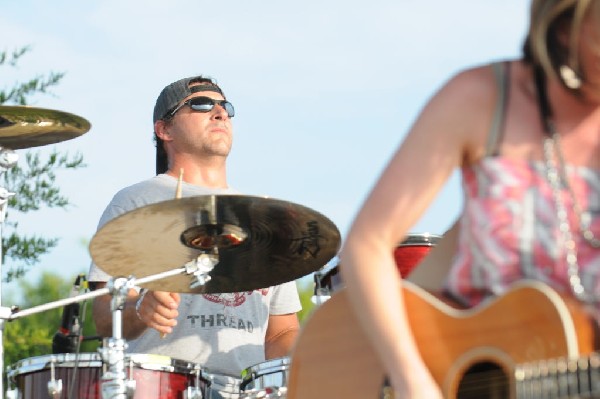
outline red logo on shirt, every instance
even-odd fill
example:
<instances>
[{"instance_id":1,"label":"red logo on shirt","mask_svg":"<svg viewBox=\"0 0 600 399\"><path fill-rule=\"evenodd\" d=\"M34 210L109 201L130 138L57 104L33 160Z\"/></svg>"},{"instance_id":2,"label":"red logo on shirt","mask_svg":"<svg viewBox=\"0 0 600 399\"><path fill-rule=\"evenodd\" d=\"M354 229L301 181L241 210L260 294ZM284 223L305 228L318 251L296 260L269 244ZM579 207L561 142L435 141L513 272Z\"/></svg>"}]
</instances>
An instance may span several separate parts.
<instances>
[{"instance_id":1,"label":"red logo on shirt","mask_svg":"<svg viewBox=\"0 0 600 399\"><path fill-rule=\"evenodd\" d=\"M270 288L264 288L252 291L244 292L229 293L219 294L203 294L204 298L214 303L219 303L225 305L223 306L236 307L242 305L246 301L246 297L252 295L254 291L264 296L268 294Z\"/></svg>"}]
</instances>

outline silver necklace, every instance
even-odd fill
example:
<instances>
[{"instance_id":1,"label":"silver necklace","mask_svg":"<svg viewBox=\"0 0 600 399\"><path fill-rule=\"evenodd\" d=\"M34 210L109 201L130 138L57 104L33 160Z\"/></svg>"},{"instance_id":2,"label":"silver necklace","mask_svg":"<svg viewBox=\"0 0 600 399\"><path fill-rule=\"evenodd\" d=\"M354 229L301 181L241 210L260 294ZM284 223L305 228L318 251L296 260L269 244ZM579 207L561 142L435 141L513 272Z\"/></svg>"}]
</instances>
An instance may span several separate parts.
<instances>
[{"instance_id":1,"label":"silver necklace","mask_svg":"<svg viewBox=\"0 0 600 399\"><path fill-rule=\"evenodd\" d=\"M589 244L596 248L600 247L600 244L588 227L584 229L581 225L581 213L575 205L576 199L566 177L565 164L560 148L559 135L552 126L550 136L546 136L543 143L546 174L551 187L559 221L559 231L561 236L559 246L564 248L566 252L567 272L570 286L575 297L583 301L590 302L598 301L599 297L586 293L579 274L578 254L568 218L567 210L561 195L561 186L566 187L572 199L576 213L579 216L580 228L585 239ZM589 238L586 238L585 229L589 232Z\"/></svg>"},{"instance_id":2,"label":"silver necklace","mask_svg":"<svg viewBox=\"0 0 600 399\"><path fill-rule=\"evenodd\" d=\"M590 212L582 210L567 177L565 163L561 148L560 140L560 136L555 129L554 125L550 120L549 127L552 139L554 143L554 151L560 167L558 170L564 186L567 190L571 198L574 211L578 218L579 226L580 231L585 241L592 247L596 249L600 249L600 239L596 237L590 228L591 222L591 216Z\"/></svg>"}]
</instances>

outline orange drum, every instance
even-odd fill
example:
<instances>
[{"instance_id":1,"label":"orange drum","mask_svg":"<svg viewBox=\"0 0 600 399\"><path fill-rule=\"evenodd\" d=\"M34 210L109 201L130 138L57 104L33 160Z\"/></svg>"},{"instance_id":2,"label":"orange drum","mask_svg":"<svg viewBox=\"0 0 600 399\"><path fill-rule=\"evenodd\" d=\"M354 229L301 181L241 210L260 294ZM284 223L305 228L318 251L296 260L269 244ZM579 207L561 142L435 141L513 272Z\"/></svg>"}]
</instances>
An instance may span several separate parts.
<instances>
[{"instance_id":1,"label":"orange drum","mask_svg":"<svg viewBox=\"0 0 600 399\"><path fill-rule=\"evenodd\" d=\"M39 356L19 361L8 369L9 393L20 399L50 399L54 398L67 399L102 399L101 380L105 368L99 353L68 353ZM125 360L127 380L135 380L134 399L180 399L193 392L204 393L210 384L204 372L195 364L158 355L127 354ZM51 389L58 392L51 396L49 392Z\"/></svg>"},{"instance_id":2,"label":"orange drum","mask_svg":"<svg viewBox=\"0 0 600 399\"><path fill-rule=\"evenodd\" d=\"M419 234L410 234L395 248L393 253L396 265L402 277L407 277L410 273L440 240L441 236L428 233L421 233ZM337 263L332 267L330 263L314 274L315 286L313 301L319 303L329 298L331 293L336 291L343 286L339 270L339 266Z\"/></svg>"},{"instance_id":3,"label":"orange drum","mask_svg":"<svg viewBox=\"0 0 600 399\"><path fill-rule=\"evenodd\" d=\"M406 278L410 273L440 240L441 236L425 233L421 234L409 234L406 239L394 250L394 256L397 267L402 277Z\"/></svg>"}]
</instances>

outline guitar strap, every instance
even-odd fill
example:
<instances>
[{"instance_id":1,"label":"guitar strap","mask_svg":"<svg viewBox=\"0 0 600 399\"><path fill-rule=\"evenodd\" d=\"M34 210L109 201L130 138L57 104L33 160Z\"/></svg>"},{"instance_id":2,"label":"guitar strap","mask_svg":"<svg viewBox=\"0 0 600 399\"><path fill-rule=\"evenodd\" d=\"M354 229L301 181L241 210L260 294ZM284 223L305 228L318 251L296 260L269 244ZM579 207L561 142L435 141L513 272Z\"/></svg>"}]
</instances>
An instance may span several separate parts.
<instances>
[{"instance_id":1,"label":"guitar strap","mask_svg":"<svg viewBox=\"0 0 600 399\"><path fill-rule=\"evenodd\" d=\"M459 226L460 217L453 224L450 229L445 232L438 243L411 272L406 279L407 280L431 292L442 292L455 255L457 250L460 225ZM499 152L499 146L503 133L503 129L508 96L509 80L509 63L505 61L492 63L492 66L496 80L498 90L496 104L486 147L486 156L496 156Z\"/></svg>"},{"instance_id":2,"label":"guitar strap","mask_svg":"<svg viewBox=\"0 0 600 399\"><path fill-rule=\"evenodd\" d=\"M486 156L495 156L499 155L499 149L504 130L504 125L506 109L509 95L509 77L510 71L508 61L498 62L492 64L498 89L496 107L494 113L486 147Z\"/></svg>"}]
</instances>

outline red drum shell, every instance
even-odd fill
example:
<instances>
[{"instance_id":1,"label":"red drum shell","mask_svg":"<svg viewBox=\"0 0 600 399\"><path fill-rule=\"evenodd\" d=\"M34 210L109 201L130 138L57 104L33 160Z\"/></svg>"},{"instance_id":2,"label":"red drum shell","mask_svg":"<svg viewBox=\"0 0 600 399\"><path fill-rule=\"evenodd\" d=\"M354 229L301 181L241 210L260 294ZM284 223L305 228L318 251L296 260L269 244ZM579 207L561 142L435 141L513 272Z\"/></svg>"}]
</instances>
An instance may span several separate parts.
<instances>
[{"instance_id":1,"label":"red drum shell","mask_svg":"<svg viewBox=\"0 0 600 399\"><path fill-rule=\"evenodd\" d=\"M411 234L396 247L394 251L394 257L398 270L402 277L406 278L412 271L439 241L441 236L424 233L422 234Z\"/></svg>"},{"instance_id":2,"label":"red drum shell","mask_svg":"<svg viewBox=\"0 0 600 399\"><path fill-rule=\"evenodd\" d=\"M402 277L407 277L410 273L439 241L441 236L428 233L421 233L419 234L410 234L394 249L393 254L398 270ZM315 276L316 289L317 285L329 290L331 294L344 286L339 271L339 264L317 272L316 271ZM319 295L316 291L314 295Z\"/></svg>"},{"instance_id":3,"label":"red drum shell","mask_svg":"<svg viewBox=\"0 0 600 399\"><path fill-rule=\"evenodd\" d=\"M72 399L102 399L101 388L101 378L104 373L100 353L82 353L78 355L73 353L40 356L22 360L11 366L7 375L13 386L18 389L20 399L52 399L48 392L48 383L51 378L51 365L54 364L54 375L56 380L62 379L62 392L59 399L67 399L71 385L75 381ZM209 384L204 374L195 364L158 355L127 354L125 360L126 378L131 378L130 369L136 382L134 399L181 399L187 387L196 387L196 374L200 373L200 388L203 393Z\"/></svg>"}]
</instances>

